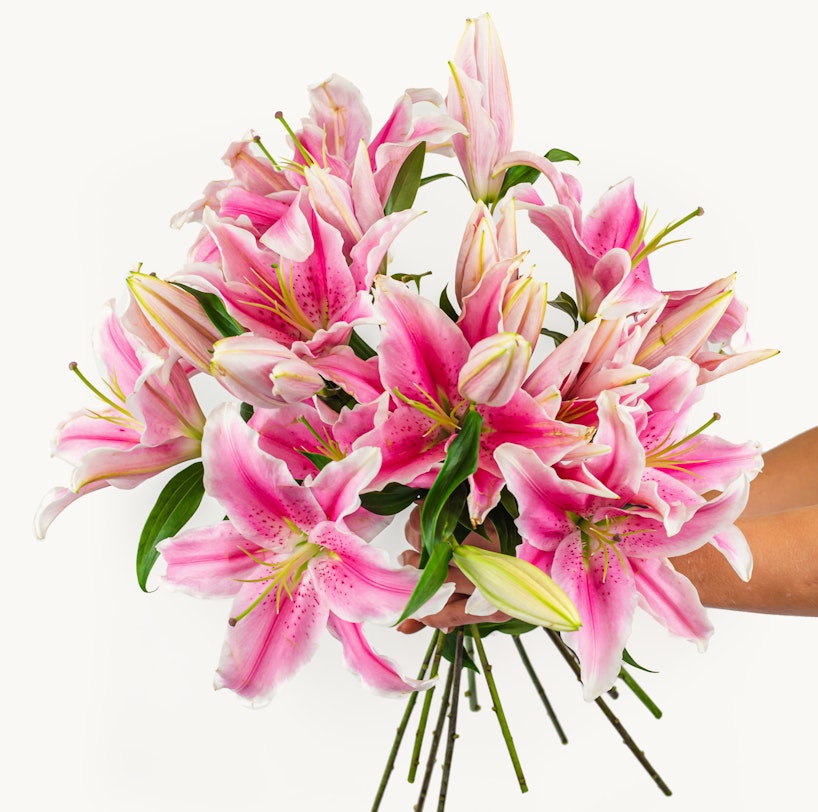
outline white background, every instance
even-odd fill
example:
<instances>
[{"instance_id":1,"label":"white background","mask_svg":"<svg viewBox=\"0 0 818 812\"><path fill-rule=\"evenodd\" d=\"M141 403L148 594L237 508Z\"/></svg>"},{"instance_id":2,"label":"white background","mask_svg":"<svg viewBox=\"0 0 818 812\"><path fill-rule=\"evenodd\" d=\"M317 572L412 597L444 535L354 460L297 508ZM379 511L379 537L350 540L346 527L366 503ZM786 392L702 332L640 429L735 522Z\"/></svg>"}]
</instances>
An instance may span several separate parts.
<instances>
[{"instance_id":1,"label":"white background","mask_svg":"<svg viewBox=\"0 0 818 812\"><path fill-rule=\"evenodd\" d=\"M3 264L5 481L3 538L0 798L4 808L21 812L55 809L198 812L247 809L368 810L403 702L370 696L344 668L334 640L266 709L252 712L210 684L229 607L167 592L140 593L133 570L136 541L160 481L132 493L107 489L73 505L40 543L33 540L31 517L43 492L68 478L68 468L48 455L55 423L88 400L67 362L93 371L89 337L104 300L121 295L125 274L138 261L161 276L179 269L196 227L173 233L167 220L227 169L218 162L228 143L254 127L280 155L284 144L273 114L281 108L294 125L307 110L305 87L337 71L360 86L378 127L405 86L433 86L445 92L448 67L466 18L487 9L462 2L336 3L95 2L50 0L5 13L0 61L3 79ZM737 271L739 294L750 306L754 345L780 347L780 356L709 387L705 407L723 413L719 431L732 440L758 439L766 449L815 422L816 160L814 26L803 2L685 2L596 2L502 4L491 10L505 47L516 107L516 146L542 152L556 145L576 153L588 203L627 174L636 177L638 197L665 223L702 204L708 214L687 227L693 239L652 259L655 281L665 288L689 288ZM582 702L577 684L546 640L532 635L529 647L572 742L559 745L506 639L488 642L531 791L519 796L491 711L463 715L448 809L656 810L805 808L814 794L816 621L712 612L716 633L705 656L640 619L629 649L661 674L641 679L666 714L657 722L626 695L614 707L675 792L664 800L593 706ZM409 269L449 274L467 206L457 182L445 181L418 200L430 213L396 241L395 256ZM425 642L389 633L377 640L413 672ZM382 809L411 810L416 791L403 782L404 752ZM560 290L561 263L546 251L536 268Z\"/></svg>"}]
</instances>

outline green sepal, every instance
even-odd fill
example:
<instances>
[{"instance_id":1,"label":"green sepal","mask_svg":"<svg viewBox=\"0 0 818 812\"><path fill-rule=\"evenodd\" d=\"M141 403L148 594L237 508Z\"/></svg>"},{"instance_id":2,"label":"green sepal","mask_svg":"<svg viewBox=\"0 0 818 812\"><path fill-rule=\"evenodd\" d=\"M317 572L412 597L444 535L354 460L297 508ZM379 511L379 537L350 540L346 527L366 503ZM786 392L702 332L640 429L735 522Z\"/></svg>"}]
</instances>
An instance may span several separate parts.
<instances>
[{"instance_id":1,"label":"green sepal","mask_svg":"<svg viewBox=\"0 0 818 812\"><path fill-rule=\"evenodd\" d=\"M452 664L454 664L456 640L456 632L451 632L445 635L441 653L442 657ZM480 674L479 668L472 658L465 649L462 652L462 666ZM463 633L470 634L467 626Z\"/></svg>"},{"instance_id":2,"label":"green sepal","mask_svg":"<svg viewBox=\"0 0 818 812\"><path fill-rule=\"evenodd\" d=\"M177 286L189 293L195 297L214 326L224 338L243 334L245 330L227 311L223 302L215 293L201 291L178 282L172 282Z\"/></svg>"},{"instance_id":3,"label":"green sepal","mask_svg":"<svg viewBox=\"0 0 818 812\"><path fill-rule=\"evenodd\" d=\"M400 623L422 607L437 591L443 584L448 576L449 564L453 554L452 548L448 543L440 542L433 548L424 568L422 569L420 578L408 600L404 610L397 622Z\"/></svg>"},{"instance_id":4,"label":"green sepal","mask_svg":"<svg viewBox=\"0 0 818 812\"><path fill-rule=\"evenodd\" d=\"M380 491L361 494L361 505L367 510L378 515L395 515L416 502L423 492L423 490L396 483L389 483Z\"/></svg>"},{"instance_id":5,"label":"green sepal","mask_svg":"<svg viewBox=\"0 0 818 812\"><path fill-rule=\"evenodd\" d=\"M447 286L444 286L439 297L439 307L452 321L457 322L459 317L448 297Z\"/></svg>"},{"instance_id":6,"label":"green sepal","mask_svg":"<svg viewBox=\"0 0 818 812\"><path fill-rule=\"evenodd\" d=\"M468 410L459 432L450 445L442 467L424 501L420 518L421 537L424 550L430 553L435 543L444 538L441 519L448 501L460 485L477 470L480 439L483 421L481 416L476 410ZM455 524L447 531L451 534ZM460 507L455 518L460 515Z\"/></svg>"},{"instance_id":7,"label":"green sepal","mask_svg":"<svg viewBox=\"0 0 818 812\"><path fill-rule=\"evenodd\" d=\"M138 582L141 589L147 593L147 580L154 565L159 556L156 547L161 541L178 533L196 511L204 494L203 474L204 470L202 462L196 462L178 473L165 485L147 519L141 534L137 551L136 566Z\"/></svg>"},{"instance_id":8,"label":"green sepal","mask_svg":"<svg viewBox=\"0 0 818 812\"><path fill-rule=\"evenodd\" d=\"M397 174L384 208L385 215L408 209L413 205L417 192L421 184L421 175L423 167L426 149L426 142L420 142L408 155Z\"/></svg>"}]
</instances>

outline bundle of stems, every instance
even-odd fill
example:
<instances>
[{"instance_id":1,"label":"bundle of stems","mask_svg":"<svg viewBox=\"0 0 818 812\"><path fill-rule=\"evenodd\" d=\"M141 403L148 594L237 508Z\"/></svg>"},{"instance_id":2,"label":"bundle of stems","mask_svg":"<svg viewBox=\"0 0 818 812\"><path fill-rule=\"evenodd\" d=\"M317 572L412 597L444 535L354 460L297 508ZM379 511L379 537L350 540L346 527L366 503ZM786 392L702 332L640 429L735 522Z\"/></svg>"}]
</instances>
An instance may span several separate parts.
<instances>
[{"instance_id":1,"label":"bundle of stems","mask_svg":"<svg viewBox=\"0 0 818 812\"><path fill-rule=\"evenodd\" d=\"M437 803L437 812L444 812L447 799L455 746L458 736L457 728L464 669L466 673L466 695L471 711L481 710L477 696L476 674L481 673L484 678L513 769L521 792L528 792L528 787L485 649L483 635L496 629L477 625L458 628L448 634L436 629L433 634L418 673L418 680L437 678L444 658L449 664L442 689L438 691L439 682L422 694L415 692L410 695L395 735L372 807L372 812L378 812L413 712L420 696L423 700L414 740L407 780L413 784L417 778L433 700L439 696L438 712L430 736L424 769L414 811L423 812L430 793L430 786L440 746L446 738ZM670 796L672 792L605 700L600 696L594 703L620 736L623 742L665 795ZM561 743L567 745L568 739L530 659L519 634L512 634L514 646ZM661 711L623 666L619 676L622 681L657 719L661 717ZM557 633L549 629L543 629L578 679L581 673L576 656ZM618 695L615 687L608 692L609 698L616 699Z\"/></svg>"}]
</instances>

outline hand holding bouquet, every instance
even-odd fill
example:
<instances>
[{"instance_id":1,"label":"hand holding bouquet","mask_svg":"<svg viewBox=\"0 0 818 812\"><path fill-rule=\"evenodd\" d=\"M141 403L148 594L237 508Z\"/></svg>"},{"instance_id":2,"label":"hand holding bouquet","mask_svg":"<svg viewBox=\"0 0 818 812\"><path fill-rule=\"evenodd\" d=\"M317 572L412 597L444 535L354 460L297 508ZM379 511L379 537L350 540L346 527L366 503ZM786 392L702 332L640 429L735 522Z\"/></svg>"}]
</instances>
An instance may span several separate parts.
<instances>
[{"instance_id":1,"label":"hand holding bouquet","mask_svg":"<svg viewBox=\"0 0 818 812\"><path fill-rule=\"evenodd\" d=\"M166 279L136 269L128 278L127 305L110 308L95 338L103 382L99 386L71 365L98 400L60 425L54 451L73 466L71 484L47 494L36 517L39 536L73 500L107 485L127 488L181 465L164 487L139 539L136 568L141 587L161 555L166 583L195 595L233 599L215 683L258 706L309 659L328 632L341 642L347 663L369 687L386 692L428 692L436 683L441 658L454 663L444 696L454 718L463 663L485 672L516 767L516 757L491 679L481 637L500 630L519 636L543 626L580 677L585 698L598 702L622 675L632 620L637 604L673 632L704 647L712 629L693 586L667 560L712 543L745 580L751 575L751 553L735 523L762 462L757 445L729 443L690 418L707 382L774 354L747 349L746 310L734 296L734 275L697 289L661 290L654 284L650 262L699 209L658 230L626 179L586 208L578 180L558 167L576 158L560 148L545 153L512 150L512 104L504 60L493 22L486 16L470 21L451 66L447 96L430 89L405 91L376 135L357 88L337 75L310 90L311 108L296 131L277 113L289 140L290 158L277 158L253 132L224 155L233 177L207 185L203 197L173 219L176 226L197 222L201 228L183 269ZM422 295L424 273L390 275L390 252L410 237L423 187L459 174L424 175L424 158L430 152L453 156L474 206L468 222L451 224L463 236L450 281L436 302ZM443 609L459 578L469 582L467 614L494 620L434 634L425 666L415 678L370 645L364 626L426 617ZM548 299L546 280L536 277L517 238L516 219L525 215L570 264L576 288ZM419 505L418 549L412 565L397 565L379 545L379 535L396 514ZM199 376L211 376L222 387L224 402L205 415L195 394ZM226 519L206 528L189 523L204 495L220 504ZM548 317L555 310L568 315L574 330L558 333Z\"/></svg>"}]
</instances>

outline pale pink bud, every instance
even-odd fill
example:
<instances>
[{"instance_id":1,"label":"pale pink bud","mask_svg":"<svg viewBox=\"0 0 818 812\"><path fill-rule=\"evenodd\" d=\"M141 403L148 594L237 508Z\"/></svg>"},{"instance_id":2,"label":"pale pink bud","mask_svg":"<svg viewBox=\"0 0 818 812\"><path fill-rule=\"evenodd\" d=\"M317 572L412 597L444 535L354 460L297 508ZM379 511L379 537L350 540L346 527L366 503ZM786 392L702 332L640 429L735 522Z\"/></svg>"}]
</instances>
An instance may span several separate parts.
<instances>
[{"instance_id":1,"label":"pale pink bud","mask_svg":"<svg viewBox=\"0 0 818 812\"><path fill-rule=\"evenodd\" d=\"M465 230L457 260L455 271L455 293L458 303L462 305L463 300L471 294L479 284L486 270L500 260L496 230L490 212L484 203L478 203L473 210Z\"/></svg>"},{"instance_id":2,"label":"pale pink bud","mask_svg":"<svg viewBox=\"0 0 818 812\"><path fill-rule=\"evenodd\" d=\"M525 338L517 333L503 331L480 341L473 347L466 362L461 370L458 382L458 387L461 394L473 402L493 406L501 406L508 403L521 386L526 376L532 347Z\"/></svg>"},{"instance_id":3,"label":"pale pink bud","mask_svg":"<svg viewBox=\"0 0 818 812\"><path fill-rule=\"evenodd\" d=\"M201 371L209 372L214 343L222 338L198 301L195 296L178 286L152 275L134 272L127 279L127 283L140 309L151 324L172 349Z\"/></svg>"},{"instance_id":4,"label":"pale pink bud","mask_svg":"<svg viewBox=\"0 0 818 812\"><path fill-rule=\"evenodd\" d=\"M508 286L504 296L502 308L502 324L504 329L510 332L518 333L528 341L532 350L536 345L542 326L545 313L547 296L547 287L545 283L536 280L528 275L514 280Z\"/></svg>"}]
</instances>

